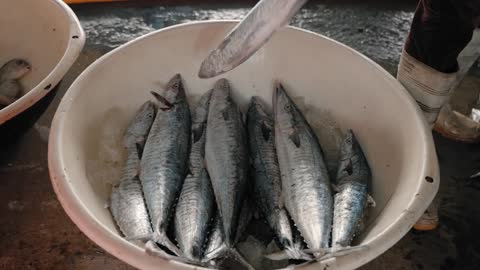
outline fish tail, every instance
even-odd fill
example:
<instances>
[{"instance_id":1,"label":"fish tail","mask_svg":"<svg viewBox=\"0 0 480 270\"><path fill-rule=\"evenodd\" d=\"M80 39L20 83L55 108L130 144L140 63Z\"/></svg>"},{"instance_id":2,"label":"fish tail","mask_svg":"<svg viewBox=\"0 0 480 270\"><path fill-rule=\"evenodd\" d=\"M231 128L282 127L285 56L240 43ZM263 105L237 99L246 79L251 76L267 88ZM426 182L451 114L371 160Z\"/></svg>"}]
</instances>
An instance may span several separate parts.
<instances>
[{"instance_id":1,"label":"fish tail","mask_svg":"<svg viewBox=\"0 0 480 270\"><path fill-rule=\"evenodd\" d=\"M322 249L304 249L304 250L292 248L287 248L282 251L270 254L265 255L265 257L271 260L275 261L291 259L299 259L309 261L315 260L320 261L326 260L335 257L339 257L347 255L356 252L368 249L368 246L356 246L354 247L326 248Z\"/></svg>"},{"instance_id":2,"label":"fish tail","mask_svg":"<svg viewBox=\"0 0 480 270\"><path fill-rule=\"evenodd\" d=\"M197 264L200 262L190 260L185 258L172 255L169 254L160 248L154 241L150 240L145 245L145 249L146 253L153 256L157 256L168 260L173 260L188 264Z\"/></svg>"},{"instance_id":3,"label":"fish tail","mask_svg":"<svg viewBox=\"0 0 480 270\"><path fill-rule=\"evenodd\" d=\"M278 252L264 255L267 259L274 261L289 260L291 259L298 260L312 261L315 257L304 251L300 249L290 247Z\"/></svg>"},{"instance_id":4,"label":"fish tail","mask_svg":"<svg viewBox=\"0 0 480 270\"><path fill-rule=\"evenodd\" d=\"M339 257L347 255L352 253L370 249L369 248L369 246L363 245L359 246L355 246L351 247L350 246L344 247L336 247L317 250L303 250L306 252L314 255L314 259L318 261L328 260L329 259L335 257Z\"/></svg>"},{"instance_id":5,"label":"fish tail","mask_svg":"<svg viewBox=\"0 0 480 270\"><path fill-rule=\"evenodd\" d=\"M182 252L180 250L164 233L154 232L153 237L152 237L155 242L166 248L173 253L178 256L181 256Z\"/></svg>"},{"instance_id":6,"label":"fish tail","mask_svg":"<svg viewBox=\"0 0 480 270\"><path fill-rule=\"evenodd\" d=\"M302 247L286 247L285 251L286 253L289 257L289 259L302 260L309 261L313 259L313 256L305 252L300 248Z\"/></svg>"},{"instance_id":7,"label":"fish tail","mask_svg":"<svg viewBox=\"0 0 480 270\"><path fill-rule=\"evenodd\" d=\"M135 240L144 241L148 241L152 239L153 235L154 234L151 233L143 235L139 235L127 237L124 238L128 241L137 241Z\"/></svg>"},{"instance_id":8,"label":"fish tail","mask_svg":"<svg viewBox=\"0 0 480 270\"><path fill-rule=\"evenodd\" d=\"M237 261L247 268L249 270L254 270L255 268L244 258L242 254L235 249L234 248L230 248L229 250L228 248L228 254L232 257Z\"/></svg>"},{"instance_id":9,"label":"fish tail","mask_svg":"<svg viewBox=\"0 0 480 270\"><path fill-rule=\"evenodd\" d=\"M221 246L214 250L204 255L204 260L202 261L206 262L210 261L221 256L227 252L228 250L227 246L224 244L221 245Z\"/></svg>"},{"instance_id":10,"label":"fish tail","mask_svg":"<svg viewBox=\"0 0 480 270\"><path fill-rule=\"evenodd\" d=\"M249 270L253 270L255 269L235 248L231 248L229 247L224 243L218 248L207 254L205 254L204 258L205 259L201 262L205 264L205 263L210 262L215 259L223 256L232 258L244 266Z\"/></svg>"}]
</instances>

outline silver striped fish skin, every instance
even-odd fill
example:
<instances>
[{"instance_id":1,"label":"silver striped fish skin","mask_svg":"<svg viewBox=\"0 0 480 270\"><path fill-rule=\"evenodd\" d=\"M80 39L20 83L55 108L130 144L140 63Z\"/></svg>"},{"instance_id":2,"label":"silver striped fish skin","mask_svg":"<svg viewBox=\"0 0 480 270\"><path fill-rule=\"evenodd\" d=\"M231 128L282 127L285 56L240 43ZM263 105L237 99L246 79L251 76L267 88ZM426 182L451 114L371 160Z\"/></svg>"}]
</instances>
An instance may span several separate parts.
<instances>
[{"instance_id":1,"label":"silver striped fish skin","mask_svg":"<svg viewBox=\"0 0 480 270\"><path fill-rule=\"evenodd\" d=\"M129 152L126 164L123 170L122 178L119 184L113 187L110 199L110 210L119 228L125 237L129 240L145 240L152 236L152 230L151 223L144 200L142 188L138 174L138 170L140 162L139 156L137 152L137 148L133 147Z\"/></svg>"},{"instance_id":2,"label":"silver striped fish skin","mask_svg":"<svg viewBox=\"0 0 480 270\"><path fill-rule=\"evenodd\" d=\"M261 0L255 6L247 15L224 39L208 56L202 63L198 76L201 78L211 78L233 69L244 62L266 43L276 30L288 24L290 20L308 0Z\"/></svg>"},{"instance_id":3,"label":"silver striped fish skin","mask_svg":"<svg viewBox=\"0 0 480 270\"><path fill-rule=\"evenodd\" d=\"M12 59L0 67L0 82L2 82L8 80L18 80L25 76L26 74L30 72L32 68L30 63L25 60L21 59Z\"/></svg>"},{"instance_id":4,"label":"silver striped fish skin","mask_svg":"<svg viewBox=\"0 0 480 270\"><path fill-rule=\"evenodd\" d=\"M247 182L248 172L248 152L247 140L241 113L231 94L229 84L226 79L221 79L215 83L211 98L207 126L206 147L205 152L207 168L210 176L225 235L225 242L227 246L232 248L236 245L235 240L240 211L244 197Z\"/></svg>"},{"instance_id":5,"label":"silver striped fish skin","mask_svg":"<svg viewBox=\"0 0 480 270\"><path fill-rule=\"evenodd\" d=\"M350 246L359 224L364 214L365 209L367 205L368 189L369 182L371 181L371 172L365 156L352 130L347 130L344 140L341 147L341 153L336 182L338 191L334 196L334 214L332 234L332 245L334 248L341 247L346 247Z\"/></svg>"},{"instance_id":6,"label":"silver striped fish skin","mask_svg":"<svg viewBox=\"0 0 480 270\"><path fill-rule=\"evenodd\" d=\"M285 91L281 84L277 82L273 97L275 125L275 139L277 154L281 171L282 187L284 193L285 205L287 209L308 246L311 250L321 250L329 247L330 236L333 212L333 200L328 172L324 161L323 152L315 134L300 111Z\"/></svg>"},{"instance_id":7,"label":"silver striped fish skin","mask_svg":"<svg viewBox=\"0 0 480 270\"><path fill-rule=\"evenodd\" d=\"M209 227L215 208L215 204L213 192L207 171L203 170L200 175L194 176L188 176L185 180L176 209L174 221L175 235L183 257L192 261L200 261L203 256L203 249L205 245Z\"/></svg>"},{"instance_id":8,"label":"silver striped fish skin","mask_svg":"<svg viewBox=\"0 0 480 270\"><path fill-rule=\"evenodd\" d=\"M222 220L217 210L212 228L205 250L204 257L202 262L207 263L207 261L211 265L215 265L217 260L223 257L233 257L235 260L248 269L254 269L244 257L236 249L228 247L225 242L225 238L223 232L222 224ZM244 235L253 215L252 212L253 211L251 203L248 199L243 202L242 208L240 212L239 223L236 236L236 242L240 241L240 240Z\"/></svg>"},{"instance_id":9,"label":"silver striped fish skin","mask_svg":"<svg viewBox=\"0 0 480 270\"><path fill-rule=\"evenodd\" d=\"M174 204L179 195L186 175L191 124L189 107L187 103L181 77L178 73L168 83L163 97L153 93L155 97L159 100L158 111L146 142L141 161L141 166L140 177L148 210L151 218L154 232L153 240L178 255L180 251L170 240L167 236L167 229L174 210Z\"/></svg>"},{"instance_id":10,"label":"silver striped fish skin","mask_svg":"<svg viewBox=\"0 0 480 270\"><path fill-rule=\"evenodd\" d=\"M279 246L286 251L291 258L298 259L308 257L301 252L302 242L295 243L289 218L282 199L282 185L276 150L275 151L274 124L273 117L269 114L259 97L254 96L251 99L247 115L247 123L250 151L254 172L253 194L256 204L267 223L274 233Z\"/></svg>"},{"instance_id":11,"label":"silver striped fish skin","mask_svg":"<svg viewBox=\"0 0 480 270\"><path fill-rule=\"evenodd\" d=\"M32 67L28 62L22 59L12 59L0 67L0 110L2 106L7 106L16 101L23 93L23 89L22 85L19 80L31 71Z\"/></svg>"},{"instance_id":12,"label":"silver striped fish skin","mask_svg":"<svg viewBox=\"0 0 480 270\"><path fill-rule=\"evenodd\" d=\"M205 148L205 134L209 102L211 91L203 95L195 109L192 118L191 150L189 160L190 173L185 179L176 209L174 221L175 236L181 251L184 258L196 262L200 262L203 256L203 251L208 234L209 226L215 210L215 202L209 176L203 164Z\"/></svg>"},{"instance_id":13,"label":"silver striped fish skin","mask_svg":"<svg viewBox=\"0 0 480 270\"><path fill-rule=\"evenodd\" d=\"M143 149L149 132L156 114L155 104L151 101L146 101L141 107L138 112L131 121L125 133L123 141L124 146L127 147L133 146L136 144Z\"/></svg>"},{"instance_id":14,"label":"silver striped fish skin","mask_svg":"<svg viewBox=\"0 0 480 270\"><path fill-rule=\"evenodd\" d=\"M192 117L191 151L189 157L189 170L190 174L194 175L198 175L204 170L205 158L206 124L207 126L208 113L210 101L212 90L210 90L202 95L195 108Z\"/></svg>"},{"instance_id":15,"label":"silver striped fish skin","mask_svg":"<svg viewBox=\"0 0 480 270\"><path fill-rule=\"evenodd\" d=\"M133 119L130 123L124 135L124 146L126 147L128 155L119 184L113 187L110 199L110 209L115 220L119 228L127 239L139 239L151 237L152 233L151 223L144 200L142 188L139 177L140 158L146 138L150 130L156 112L152 102L149 101L144 103L136 113ZM135 133L130 132L133 129Z\"/></svg>"},{"instance_id":16,"label":"silver striped fish skin","mask_svg":"<svg viewBox=\"0 0 480 270\"><path fill-rule=\"evenodd\" d=\"M207 241L204 254L204 261L210 261L216 259L221 255L219 251L222 251L221 248L224 242L224 238L222 230L222 221L218 213L218 211L216 215L215 215L213 223L210 234Z\"/></svg>"}]
</instances>

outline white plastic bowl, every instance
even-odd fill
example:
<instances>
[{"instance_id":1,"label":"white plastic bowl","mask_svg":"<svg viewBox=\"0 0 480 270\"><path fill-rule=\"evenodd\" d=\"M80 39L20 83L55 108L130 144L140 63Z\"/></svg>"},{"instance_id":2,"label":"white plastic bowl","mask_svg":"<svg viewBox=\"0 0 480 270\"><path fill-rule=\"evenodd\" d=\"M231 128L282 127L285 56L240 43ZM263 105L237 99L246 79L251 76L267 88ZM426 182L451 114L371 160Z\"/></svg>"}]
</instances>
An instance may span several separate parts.
<instances>
[{"instance_id":1,"label":"white plastic bowl","mask_svg":"<svg viewBox=\"0 0 480 270\"><path fill-rule=\"evenodd\" d=\"M0 56L0 66L13 58L25 59L32 64L32 71L21 80L26 93L18 100L0 111L0 125L27 109L43 97L56 86L77 58L83 47L85 40L85 35L75 14L62 0L22 0L8 1L0 1Z\"/></svg>"},{"instance_id":2,"label":"white plastic bowl","mask_svg":"<svg viewBox=\"0 0 480 270\"><path fill-rule=\"evenodd\" d=\"M346 46L317 34L290 27L280 31L252 58L225 76L231 81L239 102L245 105L251 95L260 95L266 100L271 100L274 79L281 79L290 95L304 96L306 104L330 111L342 128L352 128L356 133L365 151L373 172L373 195L377 204L368 223L368 229L359 237L361 244L367 245L368 249L328 261L331 267L335 266L339 269L354 269L377 257L393 245L407 233L432 200L438 188L439 182L438 165L431 135L417 106L405 90L393 77L372 61ZM174 73L182 73L188 95L202 93L211 88L215 80L201 80L196 76L202 60L234 26L236 22L211 22L191 23L168 28L152 33L128 43L100 58L80 75L65 95L55 116L50 134L49 155L50 174L55 191L66 212L82 231L97 244L120 259L140 269L188 269L190 266L149 256L140 248L123 239L116 228L109 211L104 206L109 194L100 187L101 183L89 182L85 164L98 150L99 133L93 128L101 126L105 113L115 106L124 116L121 121L124 128L142 103L150 97L149 90L159 90ZM304 266L310 269L319 269L319 263Z\"/></svg>"}]
</instances>

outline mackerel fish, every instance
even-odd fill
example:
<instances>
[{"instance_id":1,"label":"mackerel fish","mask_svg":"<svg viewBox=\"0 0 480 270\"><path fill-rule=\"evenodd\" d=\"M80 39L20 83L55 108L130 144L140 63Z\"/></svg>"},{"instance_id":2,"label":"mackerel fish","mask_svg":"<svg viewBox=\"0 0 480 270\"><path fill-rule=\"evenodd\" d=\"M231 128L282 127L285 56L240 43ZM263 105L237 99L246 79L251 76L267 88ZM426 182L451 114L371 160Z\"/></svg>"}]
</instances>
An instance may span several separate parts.
<instances>
[{"instance_id":1,"label":"mackerel fish","mask_svg":"<svg viewBox=\"0 0 480 270\"><path fill-rule=\"evenodd\" d=\"M149 238L152 234L151 222L148 214L143 196L142 188L139 177L140 157L142 151L156 112L153 102L148 101L142 105L131 122L124 137L124 144L128 153L128 157L122 172L122 176L118 185L113 187L110 199L110 209L115 220L119 228L126 238L130 240L144 240Z\"/></svg>"},{"instance_id":2,"label":"mackerel fish","mask_svg":"<svg viewBox=\"0 0 480 270\"><path fill-rule=\"evenodd\" d=\"M328 248L329 244L333 212L333 199L329 177L324 160L323 152L315 134L301 112L290 98L281 84L277 83L273 96L273 101L275 124L275 141L281 175L282 187L284 194L285 205L294 222L304 239L309 249L317 251L315 255Z\"/></svg>"},{"instance_id":3,"label":"mackerel fish","mask_svg":"<svg viewBox=\"0 0 480 270\"><path fill-rule=\"evenodd\" d=\"M336 183L337 192L334 197L334 211L332 235L332 247L337 248L348 247L351 243L368 204L368 186L371 180L371 172L369 166L361 148L352 130L348 129L341 147L341 156L338 169Z\"/></svg>"},{"instance_id":4,"label":"mackerel fish","mask_svg":"<svg viewBox=\"0 0 480 270\"><path fill-rule=\"evenodd\" d=\"M184 182L177 206L174 220L175 236L181 251L184 258L193 262L200 262L203 256L203 251L209 230L210 221L213 217L215 209L215 202L209 176L207 171L204 167L205 141L205 134L209 103L211 93L210 91L202 96L194 111L192 118L191 150L189 160L189 173Z\"/></svg>"},{"instance_id":5,"label":"mackerel fish","mask_svg":"<svg viewBox=\"0 0 480 270\"><path fill-rule=\"evenodd\" d=\"M225 243L229 249L235 246L235 239L239 220L239 216L243 201L247 183L248 173L248 152L247 139L241 113L231 94L230 85L226 79L221 79L215 83L211 98L207 126L205 155L207 168L210 175L219 213L222 220L222 226L225 237Z\"/></svg>"},{"instance_id":6,"label":"mackerel fish","mask_svg":"<svg viewBox=\"0 0 480 270\"><path fill-rule=\"evenodd\" d=\"M167 237L167 229L175 208L174 205L180 193L187 171L187 164L189 149L189 142L191 126L190 111L187 102L181 76L177 74L167 84L164 96L151 92L159 102L158 107L158 111L146 142L141 161L140 179L142 184L146 202L154 230L152 240L171 251L177 255L181 254L180 249Z\"/></svg>"},{"instance_id":7,"label":"mackerel fish","mask_svg":"<svg viewBox=\"0 0 480 270\"><path fill-rule=\"evenodd\" d=\"M254 171L253 195L255 199L256 204L265 220L276 236L275 239L280 248L286 251L288 257L292 259L310 259L310 256L301 251L303 243L294 238L289 217L285 208L282 195L282 185L277 156L275 148L274 127L274 122L272 117L266 110L259 97L254 96L251 100L247 115L247 122L250 150Z\"/></svg>"}]
</instances>

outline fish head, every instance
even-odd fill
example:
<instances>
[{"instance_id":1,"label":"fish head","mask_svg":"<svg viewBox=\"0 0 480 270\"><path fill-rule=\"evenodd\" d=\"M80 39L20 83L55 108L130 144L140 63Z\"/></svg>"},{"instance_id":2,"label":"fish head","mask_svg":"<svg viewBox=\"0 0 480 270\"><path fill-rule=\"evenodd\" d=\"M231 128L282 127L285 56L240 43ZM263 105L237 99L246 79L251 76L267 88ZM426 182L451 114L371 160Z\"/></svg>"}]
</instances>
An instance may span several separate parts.
<instances>
[{"instance_id":1,"label":"fish head","mask_svg":"<svg viewBox=\"0 0 480 270\"><path fill-rule=\"evenodd\" d=\"M156 109L154 103L151 101L146 101L141 107L136 114L134 118L128 128L124 136L124 145L130 145L133 143L138 144L142 147L146 140L151 126L154 120L156 113Z\"/></svg>"},{"instance_id":2,"label":"fish head","mask_svg":"<svg viewBox=\"0 0 480 270\"><path fill-rule=\"evenodd\" d=\"M261 0L255 6L246 16L220 43L217 48L213 50L202 63L198 75L201 78L211 78L229 71L242 64L264 45L277 30L287 24L290 20L308 0Z\"/></svg>"},{"instance_id":3,"label":"fish head","mask_svg":"<svg viewBox=\"0 0 480 270\"><path fill-rule=\"evenodd\" d=\"M213 101L214 100L219 107L218 109L225 109L223 108L219 108L223 106L227 107L232 101L230 86L228 80L223 78L223 79L218 80L215 84L211 95L211 100Z\"/></svg>"},{"instance_id":4,"label":"fish head","mask_svg":"<svg viewBox=\"0 0 480 270\"><path fill-rule=\"evenodd\" d=\"M344 139L341 145L340 154L340 159L337 176L337 179L340 179L354 175L358 175L360 173L369 172L368 164L361 148L352 130L348 129L345 134Z\"/></svg>"},{"instance_id":5,"label":"fish head","mask_svg":"<svg viewBox=\"0 0 480 270\"><path fill-rule=\"evenodd\" d=\"M224 48L229 41L229 37L218 48L214 50L209 54L208 58L203 61L199 70L198 77L203 79L210 78L220 75L234 68L237 64L229 64L230 58L231 56L227 53L223 52Z\"/></svg>"},{"instance_id":6,"label":"fish head","mask_svg":"<svg viewBox=\"0 0 480 270\"><path fill-rule=\"evenodd\" d=\"M164 95L165 99L169 101L170 103L174 104L182 100L185 100L186 98L184 87L182 82L182 78L180 74L175 74L169 81L166 86L165 94Z\"/></svg>"},{"instance_id":7,"label":"fish head","mask_svg":"<svg viewBox=\"0 0 480 270\"><path fill-rule=\"evenodd\" d=\"M267 111L265 106L262 100L257 96L253 96L250 102L247 113L247 121L249 132L255 132L256 127L260 127L265 140L269 139L273 129L273 120L270 115Z\"/></svg>"},{"instance_id":8,"label":"fish head","mask_svg":"<svg viewBox=\"0 0 480 270\"><path fill-rule=\"evenodd\" d=\"M269 118L269 115L263 102L258 96L253 96L251 99L248 110L248 114L250 117L254 117L260 119L265 119Z\"/></svg>"},{"instance_id":9,"label":"fish head","mask_svg":"<svg viewBox=\"0 0 480 270\"><path fill-rule=\"evenodd\" d=\"M273 98L274 117L280 132L291 132L295 127L297 116L298 111L295 105L286 92L284 88L280 82L276 82Z\"/></svg>"},{"instance_id":10,"label":"fish head","mask_svg":"<svg viewBox=\"0 0 480 270\"><path fill-rule=\"evenodd\" d=\"M193 123L196 124L204 124L207 120L208 113L211 95L213 90L208 91L202 95L195 108L193 116Z\"/></svg>"},{"instance_id":11,"label":"fish head","mask_svg":"<svg viewBox=\"0 0 480 270\"><path fill-rule=\"evenodd\" d=\"M14 80L19 79L26 75L26 74L30 72L31 68L31 64L26 61L22 59L15 59L11 60L5 64L0 68L0 72L2 79L9 79Z\"/></svg>"}]
</instances>

